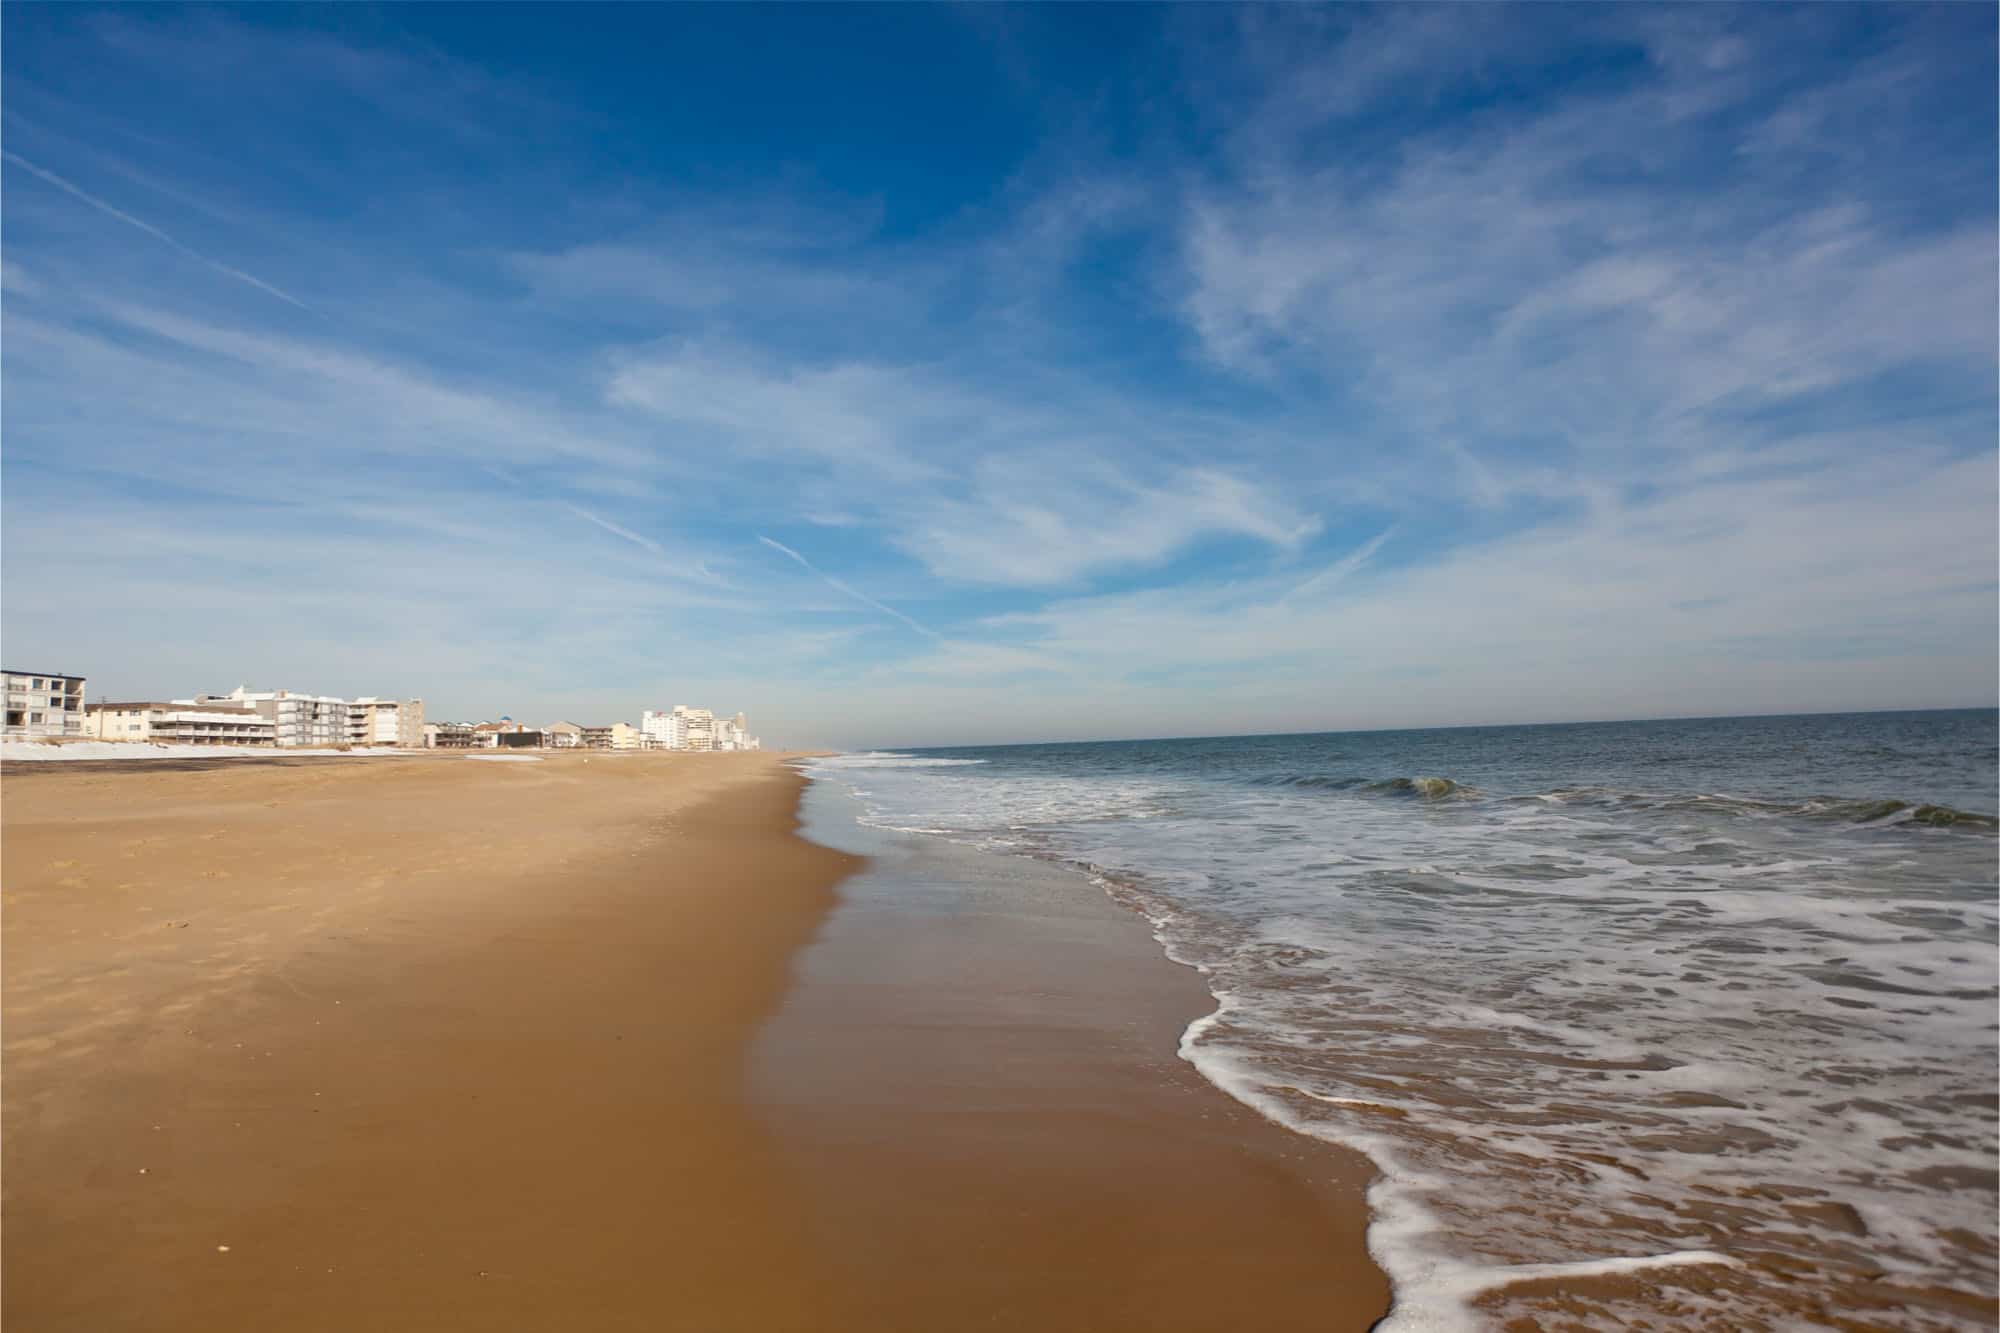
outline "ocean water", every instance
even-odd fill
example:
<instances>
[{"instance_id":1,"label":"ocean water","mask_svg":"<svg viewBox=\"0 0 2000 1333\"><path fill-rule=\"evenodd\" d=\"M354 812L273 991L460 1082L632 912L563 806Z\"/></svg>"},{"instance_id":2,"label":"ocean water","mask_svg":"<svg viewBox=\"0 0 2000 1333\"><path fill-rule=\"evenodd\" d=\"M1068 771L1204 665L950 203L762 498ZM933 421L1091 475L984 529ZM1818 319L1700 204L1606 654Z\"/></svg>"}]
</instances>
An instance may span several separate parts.
<instances>
[{"instance_id":1,"label":"ocean water","mask_svg":"<svg viewBox=\"0 0 2000 1333\"><path fill-rule=\"evenodd\" d=\"M844 755L811 767L856 794L870 823L1072 864L1149 916L1169 956L1201 970L1218 1006L1184 1034L1182 1053L1219 1087L1297 1131L1359 1149L1379 1165L1370 1245L1397 1289L1389 1331L1519 1327L1989 1329L1994 1321L2000 1015L1996 712L1979 710L1047 745Z\"/></svg>"}]
</instances>

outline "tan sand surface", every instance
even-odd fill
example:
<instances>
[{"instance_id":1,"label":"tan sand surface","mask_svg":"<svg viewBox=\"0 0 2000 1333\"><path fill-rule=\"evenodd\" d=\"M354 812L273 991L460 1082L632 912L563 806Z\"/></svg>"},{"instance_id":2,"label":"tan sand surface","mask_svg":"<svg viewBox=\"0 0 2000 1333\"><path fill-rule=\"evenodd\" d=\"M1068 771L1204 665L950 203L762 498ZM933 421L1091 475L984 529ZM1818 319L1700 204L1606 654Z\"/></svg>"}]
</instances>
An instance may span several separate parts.
<instances>
[{"instance_id":1,"label":"tan sand surface","mask_svg":"<svg viewBox=\"0 0 2000 1333\"><path fill-rule=\"evenodd\" d=\"M910 1149L907 1124L828 1106L807 1134L745 1100L745 1052L784 996L794 957L820 927L855 859L792 836L800 781L773 756L636 756L485 765L460 758L21 766L0 778L0 879L4 879L4 1322L9 1331L150 1329L838 1329L869 1326L886 1312L933 1329L1157 1326L1122 1314L1174 1308L1136 1283L1196 1288L1206 1226L1300 1230L1351 1265L1358 1225L1337 1225L1279 1153L1253 1150L1230 1167L1209 1118L1235 1109L1206 1089L1149 1095L1123 1064L1102 1091L1132 1098L1158 1132L1148 1153L1119 1155L1117 1131L1055 1098L1031 1141L980 1133ZM1354 1327L1336 1312L1301 1322L1312 1286L1288 1252L1216 1327ZM830 1206L844 1198L886 1223L870 1263L823 1234ZM952 1187L962 1182L950 1231L963 1281L952 1280L911 1220ZM1158 1172L1157 1145L1178 1143L1216 1165L1189 1178ZM1060 1068L1079 1048L1029 1035L1015 1056ZM963 1090L918 1078L899 1081L900 1096L944 1108ZM1099 1270L1050 1255L1101 1242L1111 1260ZM1074 1192L1052 1190L1064 1155L1083 1169ZM902 1272L910 1286L885 1304L878 1285ZM931 1180L904 1193L895 1173L916 1167ZM799 1151L818 1148L824 1170L800 1172ZM1115 1027L1139 1020L1109 1010L1091 1021ZM1028 1295L996 1303L994 1282Z\"/></svg>"}]
</instances>

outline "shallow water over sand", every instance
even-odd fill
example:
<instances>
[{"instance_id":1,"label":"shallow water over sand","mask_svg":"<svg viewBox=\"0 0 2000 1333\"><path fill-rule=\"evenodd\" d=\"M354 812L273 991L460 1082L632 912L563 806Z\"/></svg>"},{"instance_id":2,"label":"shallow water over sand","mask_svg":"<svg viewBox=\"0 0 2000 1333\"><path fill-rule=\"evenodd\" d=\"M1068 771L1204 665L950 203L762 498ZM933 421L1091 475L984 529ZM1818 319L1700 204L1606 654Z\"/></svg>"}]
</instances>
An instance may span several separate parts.
<instances>
[{"instance_id":1,"label":"shallow water over sand","mask_svg":"<svg viewBox=\"0 0 2000 1333\"><path fill-rule=\"evenodd\" d=\"M1686 1327L1864 1326L1950 1329L1991 1327L1995 1264L1995 714L1966 712L1006 748L836 759L818 770L858 791L873 821L1083 865L1150 916L1170 954L1202 969L1221 1007L1186 1033L1183 1052L1213 1081L1292 1128L1364 1149L1383 1168L1371 1245L1399 1288L1394 1329L1497 1326L1512 1318Z\"/></svg>"}]
</instances>

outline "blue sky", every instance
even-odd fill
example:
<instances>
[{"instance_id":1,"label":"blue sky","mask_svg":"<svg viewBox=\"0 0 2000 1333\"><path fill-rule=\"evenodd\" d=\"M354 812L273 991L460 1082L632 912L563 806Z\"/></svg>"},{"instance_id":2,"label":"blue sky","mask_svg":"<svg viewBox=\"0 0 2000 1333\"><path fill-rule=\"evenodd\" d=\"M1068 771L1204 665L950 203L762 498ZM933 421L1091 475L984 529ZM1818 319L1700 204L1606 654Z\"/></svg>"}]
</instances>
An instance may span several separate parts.
<instances>
[{"instance_id":1,"label":"blue sky","mask_svg":"<svg viewBox=\"0 0 2000 1333\"><path fill-rule=\"evenodd\" d=\"M795 744L915 744L1994 703L1996 672L1995 17L1991 6L1527 7L94 8L13 4L4 11L4 650L10 665L88 672L97 697L151 697L238 685L425 696L433 715L609 720L681 701L747 711L767 738Z\"/></svg>"}]
</instances>

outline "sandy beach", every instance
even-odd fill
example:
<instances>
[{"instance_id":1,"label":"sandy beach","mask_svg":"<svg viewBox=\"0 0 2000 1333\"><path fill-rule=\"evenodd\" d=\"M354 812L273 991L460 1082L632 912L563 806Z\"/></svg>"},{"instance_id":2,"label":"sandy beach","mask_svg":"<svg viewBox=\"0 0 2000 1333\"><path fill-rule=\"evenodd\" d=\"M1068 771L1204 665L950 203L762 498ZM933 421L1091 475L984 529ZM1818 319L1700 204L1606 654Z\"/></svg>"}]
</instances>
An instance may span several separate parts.
<instances>
[{"instance_id":1,"label":"sandy beach","mask_svg":"<svg viewBox=\"0 0 2000 1333\"><path fill-rule=\"evenodd\" d=\"M1114 907L1051 931L1001 919L955 934L985 959L977 986L950 970L900 968L870 1004L817 1005L864 968L942 940L939 922L872 912L858 936L832 911L860 859L795 834L801 779L773 755L554 757L543 763L483 764L448 758L9 767L5 779L5 1322L19 1330L463 1328L702 1329L1232 1327L1366 1328L1387 1292L1360 1250L1359 1180L1231 1103L1173 1060L1172 1036L1206 998ZM806 977L820 1029L801 1028L787 999L805 948L819 933L844 952ZM989 1022L1008 996L1043 995L1008 1031L998 1065ZM1064 948L1010 961L1010 947L1061 938ZM951 1073L952 1049L1001 1079Z\"/></svg>"}]
</instances>

